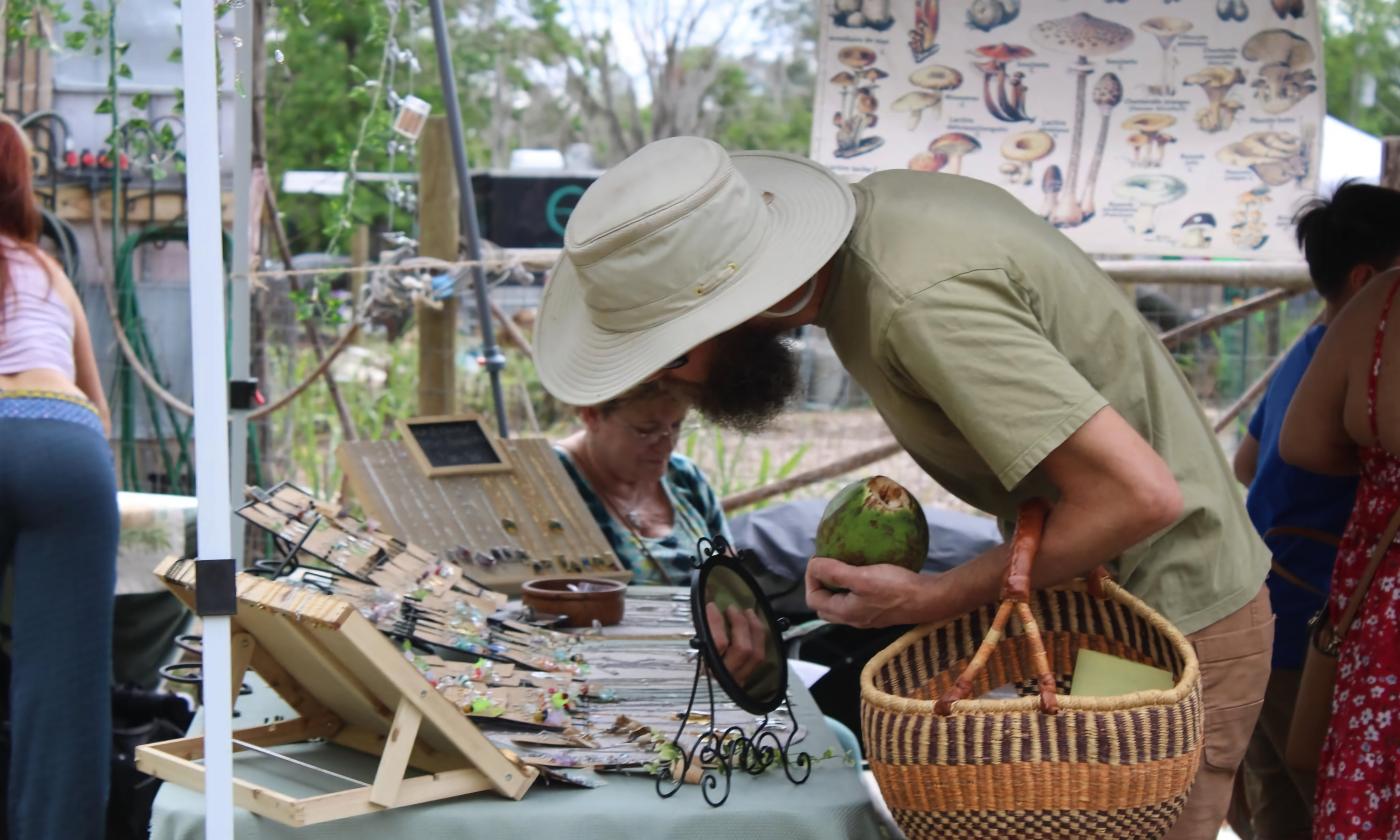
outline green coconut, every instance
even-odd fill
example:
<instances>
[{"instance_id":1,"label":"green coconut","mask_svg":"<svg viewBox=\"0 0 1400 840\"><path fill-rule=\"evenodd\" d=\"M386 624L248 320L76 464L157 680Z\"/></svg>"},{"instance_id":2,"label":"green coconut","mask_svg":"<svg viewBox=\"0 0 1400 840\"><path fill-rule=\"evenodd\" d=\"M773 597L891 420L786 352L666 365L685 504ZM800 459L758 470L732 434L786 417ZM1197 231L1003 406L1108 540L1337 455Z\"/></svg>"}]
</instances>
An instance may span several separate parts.
<instances>
[{"instance_id":1,"label":"green coconut","mask_svg":"<svg viewBox=\"0 0 1400 840\"><path fill-rule=\"evenodd\" d=\"M928 552L929 536L927 521L917 500L908 490L890 478L878 475L849 484L836 494L825 509L816 535L816 549L818 556L830 557L852 565L896 564L917 572L921 570Z\"/></svg>"}]
</instances>

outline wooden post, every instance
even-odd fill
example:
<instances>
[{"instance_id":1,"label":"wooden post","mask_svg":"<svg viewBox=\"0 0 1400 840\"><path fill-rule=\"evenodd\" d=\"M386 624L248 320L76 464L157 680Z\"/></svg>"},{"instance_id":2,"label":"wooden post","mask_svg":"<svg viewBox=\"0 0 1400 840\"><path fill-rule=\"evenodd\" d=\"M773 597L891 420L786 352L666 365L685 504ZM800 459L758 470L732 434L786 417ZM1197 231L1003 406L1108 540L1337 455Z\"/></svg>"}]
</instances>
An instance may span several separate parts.
<instances>
[{"instance_id":1,"label":"wooden post","mask_svg":"<svg viewBox=\"0 0 1400 840\"><path fill-rule=\"evenodd\" d=\"M419 218L421 255L455 262L459 254L459 201L451 151L449 128L445 117L429 117L419 142L420 177ZM420 302L415 305L419 336L418 414L428 416L447 415L455 412L455 353L457 298L453 295L441 301L438 309Z\"/></svg>"},{"instance_id":2,"label":"wooden post","mask_svg":"<svg viewBox=\"0 0 1400 840\"><path fill-rule=\"evenodd\" d=\"M1382 186L1392 189L1400 190L1400 136L1387 136L1383 141L1382 173L1380 182Z\"/></svg>"},{"instance_id":3,"label":"wooden post","mask_svg":"<svg viewBox=\"0 0 1400 840\"><path fill-rule=\"evenodd\" d=\"M370 232L368 225L361 224L354 227L349 244L352 267L361 268L370 263L370 253L371 249ZM352 300L355 307L359 307L365 278L365 274L359 270L351 274L351 284Z\"/></svg>"}]
</instances>

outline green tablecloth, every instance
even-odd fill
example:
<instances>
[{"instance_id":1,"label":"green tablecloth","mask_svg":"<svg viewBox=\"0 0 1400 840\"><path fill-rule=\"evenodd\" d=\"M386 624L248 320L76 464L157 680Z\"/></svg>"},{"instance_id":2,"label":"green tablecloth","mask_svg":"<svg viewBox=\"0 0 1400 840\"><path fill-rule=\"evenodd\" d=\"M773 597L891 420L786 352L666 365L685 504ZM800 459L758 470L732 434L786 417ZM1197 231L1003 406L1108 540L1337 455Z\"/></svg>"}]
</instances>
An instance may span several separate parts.
<instances>
[{"instance_id":1,"label":"green tablecloth","mask_svg":"<svg viewBox=\"0 0 1400 840\"><path fill-rule=\"evenodd\" d=\"M834 759L816 764L806 785L792 786L779 769L757 778L736 775L728 801L718 809L705 804L698 786L685 786L672 799L660 800L650 779L604 774L607 786L590 790L537 784L518 802L482 794L295 829L237 809L234 835L241 840L356 840L360 838L410 838L420 840L621 840L625 838L714 840L721 837L742 840L840 840L883 837L880 822L856 769ZM235 774L298 797L348 788L345 783L262 756L244 753L235 756ZM203 800L201 794L166 782L155 801L151 827L153 840L195 839L203 837ZM331 745L317 744L286 748L287 755L356 779L373 780L376 759ZM810 733L802 747L815 756L837 746L836 740L807 691L794 678L792 685L794 713ZM240 699L235 727L257 726L273 714L292 715L272 708L281 702L265 686L255 685L254 694Z\"/></svg>"}]
</instances>

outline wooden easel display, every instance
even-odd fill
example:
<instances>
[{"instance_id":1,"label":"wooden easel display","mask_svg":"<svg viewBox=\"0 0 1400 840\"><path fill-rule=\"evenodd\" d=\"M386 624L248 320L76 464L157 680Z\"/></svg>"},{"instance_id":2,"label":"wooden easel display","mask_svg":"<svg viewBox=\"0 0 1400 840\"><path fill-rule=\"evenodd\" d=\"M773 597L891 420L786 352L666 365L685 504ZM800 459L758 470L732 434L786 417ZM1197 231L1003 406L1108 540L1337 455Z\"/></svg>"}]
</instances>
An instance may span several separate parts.
<instances>
[{"instance_id":1,"label":"wooden easel display","mask_svg":"<svg viewBox=\"0 0 1400 840\"><path fill-rule=\"evenodd\" d=\"M403 424L408 443L391 440L343 442L336 455L358 502L387 532L411 536L414 543L457 563L472 580L496 592L519 594L522 583L532 578L570 576L629 581L632 573L617 559L548 441L542 438L497 439L483 429L475 415L414 419ZM431 429L427 437L415 436L422 429Z\"/></svg>"},{"instance_id":2,"label":"wooden easel display","mask_svg":"<svg viewBox=\"0 0 1400 840\"><path fill-rule=\"evenodd\" d=\"M237 576L238 612L232 619L232 685L237 687L250 666L300 715L297 719L234 731L234 750L268 753L268 748L318 738L380 758L373 784L300 799L234 776L235 805L290 826L308 825L489 790L519 800L538 776L538 771L508 759L377 630L347 602L293 584L242 574ZM191 737L137 747L137 767L145 773L199 791L204 786L203 737ZM195 598L195 562L169 558L155 572L172 592L193 609ZM423 775L407 775L410 766Z\"/></svg>"}]
</instances>

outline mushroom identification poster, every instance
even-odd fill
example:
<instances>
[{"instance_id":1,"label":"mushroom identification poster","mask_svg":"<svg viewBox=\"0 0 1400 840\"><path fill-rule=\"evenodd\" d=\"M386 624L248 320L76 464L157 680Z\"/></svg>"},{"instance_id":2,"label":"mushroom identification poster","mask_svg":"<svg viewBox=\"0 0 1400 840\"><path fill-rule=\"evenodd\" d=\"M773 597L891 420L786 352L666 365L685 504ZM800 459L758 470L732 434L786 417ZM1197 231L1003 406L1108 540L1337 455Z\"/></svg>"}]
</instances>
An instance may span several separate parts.
<instances>
[{"instance_id":1,"label":"mushroom identification poster","mask_svg":"<svg viewBox=\"0 0 1400 840\"><path fill-rule=\"evenodd\" d=\"M1000 184L1089 252L1094 254L1297 259L1290 218L1316 188L1321 128L1325 110L1318 0L821 0L822 25L811 156L854 181L873 171L903 168L961 174Z\"/></svg>"}]
</instances>

